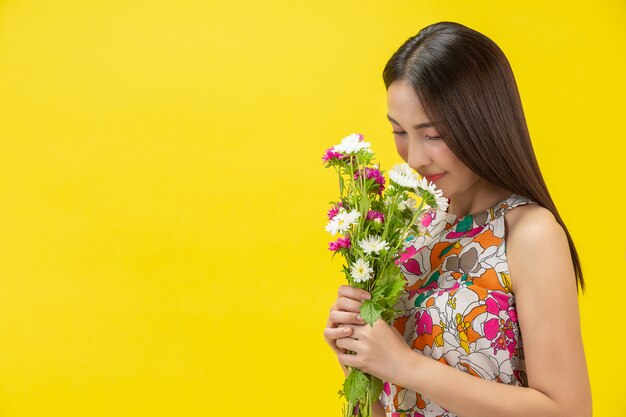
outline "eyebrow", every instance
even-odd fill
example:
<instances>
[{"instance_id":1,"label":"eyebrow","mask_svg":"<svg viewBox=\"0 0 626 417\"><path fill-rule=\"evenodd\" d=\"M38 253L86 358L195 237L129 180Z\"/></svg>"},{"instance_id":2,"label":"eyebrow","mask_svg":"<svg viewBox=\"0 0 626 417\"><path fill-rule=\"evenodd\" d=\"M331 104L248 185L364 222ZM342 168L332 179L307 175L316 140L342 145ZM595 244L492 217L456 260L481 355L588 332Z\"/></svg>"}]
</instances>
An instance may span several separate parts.
<instances>
[{"instance_id":1,"label":"eyebrow","mask_svg":"<svg viewBox=\"0 0 626 417\"><path fill-rule=\"evenodd\" d=\"M424 122L426 123L421 123L413 126L414 129L419 129L428 127L432 127L434 126L433 124L429 122ZM387 116L388 120L398 125L400 125L399 123L388 115Z\"/></svg>"}]
</instances>

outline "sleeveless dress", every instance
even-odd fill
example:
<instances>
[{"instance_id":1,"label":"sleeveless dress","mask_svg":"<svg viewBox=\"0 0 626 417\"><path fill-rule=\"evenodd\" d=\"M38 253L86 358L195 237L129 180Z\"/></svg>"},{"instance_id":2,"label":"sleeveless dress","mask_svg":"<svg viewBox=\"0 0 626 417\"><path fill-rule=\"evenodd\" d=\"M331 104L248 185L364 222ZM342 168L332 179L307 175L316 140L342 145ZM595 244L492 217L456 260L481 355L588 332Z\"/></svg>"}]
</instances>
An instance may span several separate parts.
<instances>
[{"instance_id":1,"label":"sleeveless dress","mask_svg":"<svg viewBox=\"0 0 626 417\"><path fill-rule=\"evenodd\" d=\"M505 229L504 214L509 210L520 205L537 203L530 199L514 193L488 210L460 217L443 211L431 212L432 223L425 228L425 234L419 237L411 236L398 261L406 281L405 290L395 308L404 311L392 323L413 350L453 367L481 378L518 386L528 386L525 367L522 338L517 321L515 297L512 292L505 250ZM453 413L415 392L384 380L383 391L379 398L388 417L457 417Z\"/></svg>"}]
</instances>

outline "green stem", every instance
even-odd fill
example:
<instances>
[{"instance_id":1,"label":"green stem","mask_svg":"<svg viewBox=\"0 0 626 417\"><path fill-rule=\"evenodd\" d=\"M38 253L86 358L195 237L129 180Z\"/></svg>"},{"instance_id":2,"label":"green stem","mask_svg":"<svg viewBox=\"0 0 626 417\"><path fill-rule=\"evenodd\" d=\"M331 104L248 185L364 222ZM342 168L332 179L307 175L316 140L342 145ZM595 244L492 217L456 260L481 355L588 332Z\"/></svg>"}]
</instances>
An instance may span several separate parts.
<instances>
[{"instance_id":1,"label":"green stem","mask_svg":"<svg viewBox=\"0 0 626 417\"><path fill-rule=\"evenodd\" d=\"M395 207L396 204L398 199L399 194L396 194L393 199L391 203L388 205L387 210L385 214L385 226L383 232L382 239L384 240L385 239L387 234L390 216L391 211L393 207Z\"/></svg>"},{"instance_id":2,"label":"green stem","mask_svg":"<svg viewBox=\"0 0 626 417\"><path fill-rule=\"evenodd\" d=\"M335 170L337 173L338 177L340 177L340 201L343 201L344 186L341 186L341 181L342 173L340 172L341 168L341 167L334 166Z\"/></svg>"},{"instance_id":3,"label":"green stem","mask_svg":"<svg viewBox=\"0 0 626 417\"><path fill-rule=\"evenodd\" d=\"M421 210L424 204L423 200L420 204L419 208L415 211L411 220L407 227L404 229L400 235L401 238L399 240L396 244L396 245L393 249L393 253L397 253L396 252L400 247L406 238L405 234L411 227L414 223L418 216L422 215L424 213Z\"/></svg>"}]
</instances>

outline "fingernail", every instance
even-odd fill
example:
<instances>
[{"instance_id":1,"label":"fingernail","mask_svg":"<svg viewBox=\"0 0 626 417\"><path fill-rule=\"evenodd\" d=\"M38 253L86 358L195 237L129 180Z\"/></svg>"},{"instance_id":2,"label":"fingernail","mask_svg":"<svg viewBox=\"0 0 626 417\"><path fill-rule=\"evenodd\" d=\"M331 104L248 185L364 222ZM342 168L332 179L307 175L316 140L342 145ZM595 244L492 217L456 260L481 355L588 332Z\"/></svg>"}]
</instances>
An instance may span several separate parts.
<instances>
[{"instance_id":1,"label":"fingernail","mask_svg":"<svg viewBox=\"0 0 626 417\"><path fill-rule=\"evenodd\" d=\"M349 332L349 328L346 328L342 330L342 333L347 334Z\"/></svg>"}]
</instances>

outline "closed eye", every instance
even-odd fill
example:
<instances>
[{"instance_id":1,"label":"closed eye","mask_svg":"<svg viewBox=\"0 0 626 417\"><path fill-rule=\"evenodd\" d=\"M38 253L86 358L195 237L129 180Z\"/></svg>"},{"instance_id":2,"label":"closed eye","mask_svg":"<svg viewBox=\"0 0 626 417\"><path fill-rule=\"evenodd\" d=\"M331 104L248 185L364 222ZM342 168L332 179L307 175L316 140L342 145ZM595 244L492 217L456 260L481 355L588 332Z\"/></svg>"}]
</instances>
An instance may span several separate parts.
<instances>
[{"instance_id":1,"label":"closed eye","mask_svg":"<svg viewBox=\"0 0 626 417\"><path fill-rule=\"evenodd\" d=\"M394 135L401 136L406 136L407 132L392 131L393 136ZM440 138L440 136L431 136L425 135L425 138L428 140L439 140Z\"/></svg>"}]
</instances>

